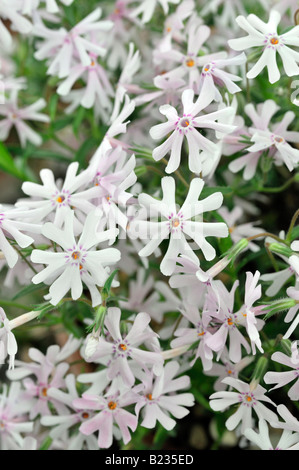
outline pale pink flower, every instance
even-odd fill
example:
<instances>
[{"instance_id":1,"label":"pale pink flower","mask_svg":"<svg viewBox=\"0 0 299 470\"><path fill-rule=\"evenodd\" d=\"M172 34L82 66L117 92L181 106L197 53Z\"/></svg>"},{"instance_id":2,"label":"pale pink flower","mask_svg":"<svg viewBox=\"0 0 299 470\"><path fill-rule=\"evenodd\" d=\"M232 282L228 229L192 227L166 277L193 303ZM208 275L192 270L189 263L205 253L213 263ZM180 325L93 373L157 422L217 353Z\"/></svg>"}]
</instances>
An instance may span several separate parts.
<instances>
[{"instance_id":1,"label":"pale pink flower","mask_svg":"<svg viewBox=\"0 0 299 470\"><path fill-rule=\"evenodd\" d=\"M248 354L250 353L251 349L249 344L239 329L240 316L234 312L234 298L235 292L240 282L236 280L230 292L229 292L221 281L214 281L217 287L216 288L217 296L212 296L212 292L211 290L209 299L211 303L208 310L208 314L213 317L214 325L218 326L218 330L207 339L207 345L214 351L218 353L218 360L228 348L228 356L231 361L235 363L241 362L242 354L241 346L243 346ZM229 346L227 343L229 338Z\"/></svg>"},{"instance_id":2,"label":"pale pink flower","mask_svg":"<svg viewBox=\"0 0 299 470\"><path fill-rule=\"evenodd\" d=\"M289 131L287 129L290 124L295 120L295 113L289 110L284 116L282 120L274 125L269 129L264 130L251 128L250 131L252 135L251 140L254 144L246 150L253 153L268 150L269 154L274 160L275 164L279 166L285 164L290 171L297 167L299 162L299 150L291 146L289 143L299 143L299 132Z\"/></svg>"},{"instance_id":3,"label":"pale pink flower","mask_svg":"<svg viewBox=\"0 0 299 470\"><path fill-rule=\"evenodd\" d=\"M199 81L199 90L204 86L204 82L208 86L214 89L215 94L214 99L217 101L223 101L222 95L220 94L219 87L225 87L229 93L234 94L241 91L241 89L235 82L243 80L237 75L221 70L226 67L231 66L243 65L246 61L246 56L243 52L242 54L229 58L213 60L204 64Z\"/></svg>"},{"instance_id":4,"label":"pale pink flower","mask_svg":"<svg viewBox=\"0 0 299 470\"><path fill-rule=\"evenodd\" d=\"M22 401L29 404L29 414L31 420L40 415L42 416L51 414L49 405L51 403L59 414L63 414L67 413L67 407L62 403L48 396L48 391L51 387L60 388L65 388L65 376L70 366L67 362L62 362L72 354L79 349L80 341L71 337L61 349L58 345L49 346L45 355L36 348L29 348L28 355L32 362L27 362L16 360L14 369L8 371L7 375L10 380L23 380L23 384L25 388L22 394Z\"/></svg>"},{"instance_id":5,"label":"pale pink flower","mask_svg":"<svg viewBox=\"0 0 299 470\"><path fill-rule=\"evenodd\" d=\"M113 149L108 149L104 154L100 154L100 158L95 157L89 168L90 175L97 191L93 191L94 195L94 204L102 210L105 224L109 228L121 227L126 232L127 225L129 221L125 210L129 201L134 195L127 190L136 183L137 179L135 172L136 160L134 155L128 157L126 152L120 147Z\"/></svg>"},{"instance_id":6,"label":"pale pink flower","mask_svg":"<svg viewBox=\"0 0 299 470\"><path fill-rule=\"evenodd\" d=\"M195 5L194 0L183 0L177 7L175 12L171 14L165 19L164 26L164 36L159 44L159 50L164 51L171 50L173 40L177 42L182 43L185 38L185 28L184 21L189 18L192 14L194 10Z\"/></svg>"},{"instance_id":7,"label":"pale pink flower","mask_svg":"<svg viewBox=\"0 0 299 470\"><path fill-rule=\"evenodd\" d=\"M87 65L80 63L75 63L70 70L68 75L60 84L57 89L58 94L67 97L75 83L81 78L86 83L80 103L83 107L88 109L93 107L96 101L100 102L102 107L110 113L112 109L112 105L111 100L114 95L114 91L108 77L106 70L98 62L96 56L90 53L90 63Z\"/></svg>"},{"instance_id":8,"label":"pale pink flower","mask_svg":"<svg viewBox=\"0 0 299 470\"><path fill-rule=\"evenodd\" d=\"M140 346L158 336L148 327L151 319L147 313L142 312L137 314L133 323L127 334L122 334L120 329L121 311L119 308L109 307L106 315L104 324L107 331L107 338L100 336L97 339L98 343L95 350L92 355L87 357L88 362L98 361L98 359L107 357L110 361L107 371L108 376L111 380L119 374L127 387L131 387L135 382L135 377L131 367L132 363L137 362L143 368L153 367L156 373L160 373L161 367L164 361L160 352L143 350Z\"/></svg>"},{"instance_id":9,"label":"pale pink flower","mask_svg":"<svg viewBox=\"0 0 299 470\"><path fill-rule=\"evenodd\" d=\"M227 390L228 385L223 382L223 378L232 377L238 380L240 372L250 364L254 360L254 356L246 356L237 363L230 362L228 351L225 350L221 357L219 362L214 362L212 368L209 370L204 371L205 375L214 377L218 377L217 378L213 385L215 391L220 391Z\"/></svg>"},{"instance_id":10,"label":"pale pink flower","mask_svg":"<svg viewBox=\"0 0 299 470\"><path fill-rule=\"evenodd\" d=\"M3 384L3 388L0 397L0 421L1 425L0 440L0 450L16 450L23 445L26 433L31 433L33 430L33 422L28 420L28 412L30 408L28 401L21 399L22 393L20 382L10 383L9 390L7 384Z\"/></svg>"},{"instance_id":11,"label":"pale pink flower","mask_svg":"<svg viewBox=\"0 0 299 470\"><path fill-rule=\"evenodd\" d=\"M129 289L128 300L124 301L119 301L119 305L122 309L133 312L145 312L149 314L152 319L159 323L162 323L165 313L170 311L177 310L181 301L175 295L171 289L169 289L168 285L160 281L156 282L152 275L147 276L146 269L139 268L136 275L136 279L131 280L129 284ZM163 301L161 299L161 293L167 299Z\"/></svg>"},{"instance_id":12,"label":"pale pink flower","mask_svg":"<svg viewBox=\"0 0 299 470\"><path fill-rule=\"evenodd\" d=\"M212 368L213 360L213 352L208 345L208 339L211 335L212 328L210 324L211 318L206 311L202 313L202 314L196 306L185 303L181 312L189 321L191 325L187 327L180 327L173 333L176 338L171 341L171 348L178 348L185 345L194 346L198 341L198 344L194 358L190 365L193 366L196 360L200 358L204 371L210 370Z\"/></svg>"},{"instance_id":13,"label":"pale pink flower","mask_svg":"<svg viewBox=\"0 0 299 470\"><path fill-rule=\"evenodd\" d=\"M46 107L46 101L41 98L31 105L23 108L18 108L17 97L17 91L10 94L10 99L0 106L0 115L4 117L0 121L0 140L3 141L7 139L12 128L15 127L22 146L25 147L27 142L30 142L36 146L42 145L42 137L30 127L28 125L25 121L29 120L47 123L51 121L48 116L39 112L42 109Z\"/></svg>"},{"instance_id":14,"label":"pale pink flower","mask_svg":"<svg viewBox=\"0 0 299 470\"><path fill-rule=\"evenodd\" d=\"M268 23L263 22L260 18L251 13L247 18L240 16L235 19L238 25L248 33L248 36L236 39L232 39L228 41L230 47L235 50L242 51L254 47L259 47L263 48L262 54L258 61L250 70L247 74L247 78L254 78L261 73L261 71L267 66L269 79L270 83L276 83L280 78L280 72L276 60L277 53L280 55L285 72L289 76L298 75L299 71L298 63L299 59L299 54L288 46L299 46L299 26L294 27L284 34L279 34L277 30L281 17L280 12L271 9Z\"/></svg>"},{"instance_id":15,"label":"pale pink flower","mask_svg":"<svg viewBox=\"0 0 299 470\"><path fill-rule=\"evenodd\" d=\"M121 394L118 393L111 396L105 396L93 395L86 393L82 394L82 398L74 399L73 404L76 408L85 410L86 409L92 410L96 415L82 423L79 429L82 434L89 436L98 431L98 444L99 448L109 448L113 443L113 425L116 424L120 431L124 444L127 444L131 439L130 430L134 432L136 430L138 422L137 417L124 408L136 402L135 394L126 392Z\"/></svg>"},{"instance_id":16,"label":"pale pink flower","mask_svg":"<svg viewBox=\"0 0 299 470\"><path fill-rule=\"evenodd\" d=\"M256 316L262 313L262 307L253 307L253 304L261 297L262 293L261 284L258 285L259 280L260 276L260 272L256 271L254 275L250 272L246 272L245 293L244 303L238 315L240 324L244 325L251 341L251 345L253 354L256 354L256 347L263 353L262 343L260 338L259 331L265 323L261 320L257 320Z\"/></svg>"},{"instance_id":17,"label":"pale pink flower","mask_svg":"<svg viewBox=\"0 0 299 470\"><path fill-rule=\"evenodd\" d=\"M219 209L219 213L228 226L231 238L234 243L238 243L242 239L256 235L264 232L263 228L253 226L260 222L248 222L238 223L244 216L244 210L239 206L235 206L231 211L226 207L222 207ZM252 241L248 243L248 247L251 251L255 252L259 251L260 247Z\"/></svg>"},{"instance_id":18,"label":"pale pink flower","mask_svg":"<svg viewBox=\"0 0 299 470\"><path fill-rule=\"evenodd\" d=\"M205 108L211 103L215 92L204 87L200 95L194 103L194 91L190 89L184 91L182 95L183 112L179 115L174 107L168 105L160 106L160 113L167 117L167 122L156 125L150 129L150 134L153 139L160 140L167 135L171 134L163 143L154 149L153 154L153 158L157 161L161 160L166 154L170 152L170 156L168 164L165 170L168 174L177 170L180 164L182 148L183 143L186 137L189 150L189 170L198 175L201 171L206 160L218 155L219 151L217 144L202 135L200 131L208 129L213 129L219 139L224 134L228 134L234 131L235 127L226 123L233 110L229 107L223 108L211 113L202 113Z\"/></svg>"},{"instance_id":19,"label":"pale pink flower","mask_svg":"<svg viewBox=\"0 0 299 470\"><path fill-rule=\"evenodd\" d=\"M238 379L228 377L222 381L238 391L222 391L213 393L210 397L210 405L213 411L222 411L236 404L239 405L237 409L226 421L226 426L229 431L234 430L237 426L241 425L241 432L244 433L245 429L252 427L252 416L253 410L259 419L263 419L270 423L278 421L277 415L263 404L262 401L275 406L277 405L265 395L266 389L259 385L253 390L250 389L250 385Z\"/></svg>"},{"instance_id":20,"label":"pale pink flower","mask_svg":"<svg viewBox=\"0 0 299 470\"><path fill-rule=\"evenodd\" d=\"M186 255L194 259L196 256L186 239L186 236L194 240L198 249L201 249L206 259L211 260L215 257L216 253L215 249L205 238L209 236L226 237L228 233L227 226L223 223L208 223L192 219L197 216L201 216L204 212L209 211L216 210L221 206L223 199L222 192L215 193L203 200L198 200L200 194L204 185L204 181L199 178L194 178L191 182L188 194L184 203L180 209L176 208L175 197L175 180L171 177L164 177L161 182L163 194L163 199L160 201L146 194L141 194L138 199L141 206L145 208L151 220L136 220L134 226L135 233L143 240L149 240L145 247L139 252L139 256L144 257L150 256L164 239L169 239L169 245L167 251L162 260L160 268L162 273L169 276L173 274L176 266L176 260L179 254ZM161 222L152 220L159 215L163 218Z\"/></svg>"},{"instance_id":21,"label":"pale pink flower","mask_svg":"<svg viewBox=\"0 0 299 470\"><path fill-rule=\"evenodd\" d=\"M243 176L245 180L251 179L256 172L258 164L265 150L268 151L268 157L273 160L273 163L278 166L286 164L290 171L297 165L299 151L288 144L288 142L295 143L299 141L299 133L287 130L288 127L293 120L295 115L292 111L288 111L280 122L273 124L270 121L280 108L273 100L266 100L265 102L258 104L256 109L252 103L245 105L245 112L252 122L252 125L247 129L242 129L238 130L237 143L241 138L240 133L245 134L253 142L257 142L253 145L246 148L246 154L236 159L229 164L229 168L234 174L244 168ZM225 141L230 140L225 137Z\"/></svg>"},{"instance_id":22,"label":"pale pink flower","mask_svg":"<svg viewBox=\"0 0 299 470\"><path fill-rule=\"evenodd\" d=\"M73 62L74 57L78 57L83 66L90 66L90 53L103 57L106 53L106 49L96 41L93 35L97 32L107 32L112 28L113 24L110 20L98 21L101 16L102 12L101 8L97 8L69 31L62 27L58 30L48 28L41 22L36 23L33 29L33 34L44 39L43 43L39 45L39 49L34 55L37 60L41 60L48 59L49 66L47 73L61 78L65 78L69 75Z\"/></svg>"},{"instance_id":23,"label":"pale pink flower","mask_svg":"<svg viewBox=\"0 0 299 470\"><path fill-rule=\"evenodd\" d=\"M179 391L190 387L190 378L187 376L179 376L180 372L180 368L179 363L175 361L171 361L166 364L162 374L158 377L154 377L153 373L139 378L143 382L134 388L134 391L138 393L137 403L135 409L136 414L139 416L140 410L142 410L142 418L141 426L150 429L155 428L158 422L169 431L175 427L176 422L171 416L177 419L181 419L188 415L190 411L186 408L194 406L194 396L190 393L177 393Z\"/></svg>"},{"instance_id":24,"label":"pale pink flower","mask_svg":"<svg viewBox=\"0 0 299 470\"><path fill-rule=\"evenodd\" d=\"M67 406L68 412L63 415L51 415L41 416L41 425L52 427L49 435L53 440L61 438L65 432L73 430L88 419L91 419L94 415L94 411L88 409L77 409L73 404L74 400L79 398L76 386L76 380L74 374L70 374L66 377L65 381L67 392L58 388L52 387L48 389L47 394L50 398ZM81 450L86 447L89 450L97 450L98 448L95 436L86 436L79 431L77 431L74 438L69 441L69 444L66 450Z\"/></svg>"},{"instance_id":25,"label":"pale pink flower","mask_svg":"<svg viewBox=\"0 0 299 470\"><path fill-rule=\"evenodd\" d=\"M165 77L188 79L188 87L198 94L200 90L200 69L208 63L218 59L224 59L228 56L226 52L221 52L199 55L199 51L203 49L203 45L207 40L212 32L209 27L205 25L199 25L194 22L190 27L188 32L187 51L185 54L177 49L166 50L165 52L158 50L154 53L155 62L158 63L167 60L179 65L165 73Z\"/></svg>"}]
</instances>

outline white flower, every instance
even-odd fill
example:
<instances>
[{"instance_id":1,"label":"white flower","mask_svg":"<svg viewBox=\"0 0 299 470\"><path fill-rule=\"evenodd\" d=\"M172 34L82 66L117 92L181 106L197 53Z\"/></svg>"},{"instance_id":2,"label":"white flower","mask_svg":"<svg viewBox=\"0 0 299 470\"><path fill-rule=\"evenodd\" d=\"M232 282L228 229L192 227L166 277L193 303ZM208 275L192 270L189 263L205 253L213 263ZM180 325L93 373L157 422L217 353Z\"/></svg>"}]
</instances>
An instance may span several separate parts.
<instances>
[{"instance_id":1,"label":"white flower","mask_svg":"<svg viewBox=\"0 0 299 470\"><path fill-rule=\"evenodd\" d=\"M13 268L16 264L18 260L18 253L13 247L7 239L8 238L15 240L16 244L22 248L26 248L34 242L34 238L21 232L41 233L41 226L24 221L22 219L31 217L30 211L19 211L14 208L7 208L0 205L0 248L2 251L9 267Z\"/></svg>"},{"instance_id":2,"label":"white flower","mask_svg":"<svg viewBox=\"0 0 299 470\"><path fill-rule=\"evenodd\" d=\"M22 186L23 192L32 198L22 199L16 203L16 207L23 209L32 209L38 220L49 220L53 222L57 227L61 227L65 219L67 213L74 209L76 217L75 221L77 228L82 226L81 220L83 215L85 215L96 207L89 201L96 196L96 188L91 188L80 191L78 191L92 181L92 179L88 169L78 174L77 173L79 166L78 162L73 162L68 166L64 182L55 181L53 172L49 169L45 169L41 170L40 175L43 185L31 182L24 182Z\"/></svg>"},{"instance_id":3,"label":"white flower","mask_svg":"<svg viewBox=\"0 0 299 470\"><path fill-rule=\"evenodd\" d=\"M191 219L200 216L207 211L217 210L221 206L224 196L220 193L215 193L203 200L199 201L198 199L204 185L204 181L199 178L194 178L191 182L188 194L182 207L177 209L175 201L175 180L171 177L165 177L161 180L163 195L163 200L159 201L144 193L139 196L139 204L145 208L151 219L155 219L159 214L163 220L161 222L152 220L137 220L131 223L131 228L134 224L134 231L142 240L149 240L145 247L138 253L142 257L146 257L151 255L160 244L164 240L169 238L169 246L160 266L161 272L165 275L170 276L174 271L176 265L177 255L182 254L197 259L186 239L186 236L194 240L198 248L201 249L206 259L211 260L215 257L216 252L212 245L206 240L206 236L226 237L228 234L228 229L225 223L208 223Z\"/></svg>"},{"instance_id":4,"label":"white flower","mask_svg":"<svg viewBox=\"0 0 299 470\"><path fill-rule=\"evenodd\" d=\"M3 309L0 306L0 364L3 364L5 359L8 354L9 358L9 369L12 369L14 366L14 359L18 349L17 343L14 335L11 330L12 329L9 321Z\"/></svg>"},{"instance_id":5,"label":"white flower","mask_svg":"<svg viewBox=\"0 0 299 470\"><path fill-rule=\"evenodd\" d=\"M214 90L208 86L202 88L201 94L194 104L194 91L190 89L184 91L182 95L183 113L179 116L175 108L169 105L160 106L160 112L167 117L168 121L162 124L159 124L151 128L150 133L151 137L156 140L160 140L166 135L170 134L166 141L154 149L153 154L153 158L157 161L161 160L169 151L170 155L168 164L165 171L169 173L176 171L180 164L182 147L185 136L187 140L189 149L189 170L197 174L202 171L204 163L207 161L213 162L214 157L218 155L219 151L218 145L202 135L201 130L212 129L215 131L218 138L235 130L235 126L225 124L233 112L233 110L230 106L211 113L203 113L199 115L211 102L214 97Z\"/></svg>"},{"instance_id":6,"label":"white flower","mask_svg":"<svg viewBox=\"0 0 299 470\"><path fill-rule=\"evenodd\" d=\"M9 31L4 24L1 19L1 18L8 19L11 23L13 28L17 31L23 34L27 34L31 32L32 28L31 22L23 16L20 12L19 4L18 0L1 0L0 6L0 42L8 49L12 44L12 37Z\"/></svg>"},{"instance_id":7,"label":"white flower","mask_svg":"<svg viewBox=\"0 0 299 470\"><path fill-rule=\"evenodd\" d=\"M262 403L263 401L272 405L277 406L269 398L265 396L266 389L259 385L253 392L250 388L250 385L238 379L228 377L223 380L224 383L236 389L238 391L222 391L214 393L210 397L210 406L215 411L223 411L227 408L236 404L240 404L236 412L229 417L225 424L228 430L234 430L241 422L241 432L244 433L245 429L252 427L252 412L254 411L257 415L259 419L264 419L269 422L274 423L278 421L277 415Z\"/></svg>"},{"instance_id":8,"label":"white flower","mask_svg":"<svg viewBox=\"0 0 299 470\"><path fill-rule=\"evenodd\" d=\"M274 446L270 439L269 430L266 422L264 419L260 419L258 424L259 432L254 431L253 429L246 429L244 432L245 437L250 441L257 446L262 450L299 450L299 434L288 430L284 430L280 438L278 443Z\"/></svg>"},{"instance_id":9,"label":"white flower","mask_svg":"<svg viewBox=\"0 0 299 470\"><path fill-rule=\"evenodd\" d=\"M280 72L276 60L277 52L282 60L285 73L289 76L298 75L299 71L298 63L299 61L299 53L287 46L299 46L299 26L292 27L287 33L280 35L277 30L281 17L280 13L275 10L271 10L268 23L264 22L254 14L250 14L247 18L240 16L235 19L238 25L248 33L248 36L236 39L229 40L228 42L231 48L238 51L242 51L254 47L263 47L263 51L261 56L257 62L247 74L248 79L255 78L267 66L269 79L270 83L276 83L280 78Z\"/></svg>"},{"instance_id":10,"label":"white flower","mask_svg":"<svg viewBox=\"0 0 299 470\"><path fill-rule=\"evenodd\" d=\"M103 286L109 275L109 271L107 267L118 262L120 258L120 253L117 249L111 248L97 250L95 247L100 243L117 235L110 230L103 232L97 232L97 227L99 224L101 213L97 211L90 212L86 219L82 233L77 242L74 235L74 211L69 211L66 215L64 229L60 230L53 223L48 223L43 226L42 233L43 235L54 242L61 247L61 251L56 252L37 250L33 250L31 256L31 260L35 263L47 264L47 267L33 277L32 282L36 284L43 282L51 285L47 298L55 306L71 288L71 296L75 300L81 297L83 290L83 283L85 283L91 294L93 307L101 303L101 295L96 286Z\"/></svg>"},{"instance_id":11,"label":"white flower","mask_svg":"<svg viewBox=\"0 0 299 470\"><path fill-rule=\"evenodd\" d=\"M169 10L169 3L173 4L177 4L181 1L179 0L139 0L140 4L132 13L132 17L136 17L142 14L142 23L146 23L150 21L154 13L156 7L159 2L162 7L165 15L166 14L167 14Z\"/></svg>"}]
</instances>

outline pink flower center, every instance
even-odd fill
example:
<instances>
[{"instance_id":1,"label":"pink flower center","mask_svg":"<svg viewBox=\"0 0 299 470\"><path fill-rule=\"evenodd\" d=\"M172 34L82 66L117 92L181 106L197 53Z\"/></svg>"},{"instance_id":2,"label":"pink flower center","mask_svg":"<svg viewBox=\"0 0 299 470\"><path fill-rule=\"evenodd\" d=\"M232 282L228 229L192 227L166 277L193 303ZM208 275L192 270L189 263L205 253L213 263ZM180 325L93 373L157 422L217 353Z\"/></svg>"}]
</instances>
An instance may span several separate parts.
<instances>
[{"instance_id":1,"label":"pink flower center","mask_svg":"<svg viewBox=\"0 0 299 470\"><path fill-rule=\"evenodd\" d=\"M189 127L190 123L190 120L186 118L182 118L180 122L180 126L184 128L185 128Z\"/></svg>"}]
</instances>

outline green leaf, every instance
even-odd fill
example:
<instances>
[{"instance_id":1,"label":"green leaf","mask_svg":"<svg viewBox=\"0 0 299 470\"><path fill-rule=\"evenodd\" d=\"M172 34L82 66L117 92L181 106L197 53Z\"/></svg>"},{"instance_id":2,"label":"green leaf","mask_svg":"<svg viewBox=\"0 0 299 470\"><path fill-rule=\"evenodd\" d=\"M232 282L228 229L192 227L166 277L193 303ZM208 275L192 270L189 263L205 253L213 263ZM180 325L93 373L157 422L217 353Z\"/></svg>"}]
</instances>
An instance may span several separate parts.
<instances>
[{"instance_id":1,"label":"green leaf","mask_svg":"<svg viewBox=\"0 0 299 470\"><path fill-rule=\"evenodd\" d=\"M49 114L51 121L54 121L56 116L57 107L59 99L59 95L57 94L53 94L50 99L49 102Z\"/></svg>"},{"instance_id":2,"label":"green leaf","mask_svg":"<svg viewBox=\"0 0 299 470\"><path fill-rule=\"evenodd\" d=\"M7 173L18 178L22 180L26 180L26 177L16 166L13 158L5 146L1 143L0 144L0 168Z\"/></svg>"},{"instance_id":3,"label":"green leaf","mask_svg":"<svg viewBox=\"0 0 299 470\"><path fill-rule=\"evenodd\" d=\"M112 283L118 271L119 270L114 270L108 278L105 283L102 290L102 296L103 300L106 300L108 297L111 289Z\"/></svg>"},{"instance_id":4,"label":"green leaf","mask_svg":"<svg viewBox=\"0 0 299 470\"><path fill-rule=\"evenodd\" d=\"M76 116L73 123L73 130L74 134L78 137L79 129L84 118L86 113L86 109L83 107L81 107L77 110L76 115Z\"/></svg>"},{"instance_id":5,"label":"green leaf","mask_svg":"<svg viewBox=\"0 0 299 470\"><path fill-rule=\"evenodd\" d=\"M41 289L41 285L39 285L31 284L23 288L16 294L12 297L12 299L13 301L18 299L31 293Z\"/></svg>"}]
</instances>

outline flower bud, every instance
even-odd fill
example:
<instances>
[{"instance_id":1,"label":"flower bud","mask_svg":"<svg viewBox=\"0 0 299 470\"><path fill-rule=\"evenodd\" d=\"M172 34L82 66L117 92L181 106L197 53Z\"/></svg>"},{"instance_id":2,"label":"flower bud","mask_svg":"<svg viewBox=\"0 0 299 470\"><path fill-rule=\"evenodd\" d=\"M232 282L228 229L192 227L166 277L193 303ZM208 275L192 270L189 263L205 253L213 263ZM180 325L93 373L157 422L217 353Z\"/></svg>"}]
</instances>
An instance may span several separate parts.
<instances>
[{"instance_id":1,"label":"flower bud","mask_svg":"<svg viewBox=\"0 0 299 470\"><path fill-rule=\"evenodd\" d=\"M293 252L290 248L285 245L277 243L273 242L275 243L271 243L268 245L268 249L272 252L288 257L292 255L293 253Z\"/></svg>"},{"instance_id":2,"label":"flower bud","mask_svg":"<svg viewBox=\"0 0 299 470\"><path fill-rule=\"evenodd\" d=\"M96 350L99 342L99 339L93 335L91 335L87 340L86 346L85 349L85 355L86 359L88 359L92 357Z\"/></svg>"}]
</instances>

